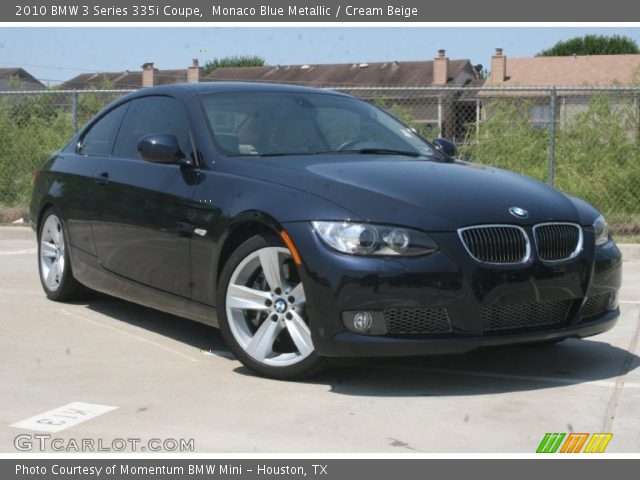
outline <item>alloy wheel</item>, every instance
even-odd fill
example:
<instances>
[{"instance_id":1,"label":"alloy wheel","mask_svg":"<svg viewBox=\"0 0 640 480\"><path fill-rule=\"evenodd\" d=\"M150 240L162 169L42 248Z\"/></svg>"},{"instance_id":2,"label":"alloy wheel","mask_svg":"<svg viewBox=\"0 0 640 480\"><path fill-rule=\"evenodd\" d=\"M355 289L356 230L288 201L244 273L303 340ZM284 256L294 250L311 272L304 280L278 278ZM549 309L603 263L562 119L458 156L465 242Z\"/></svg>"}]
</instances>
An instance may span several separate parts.
<instances>
[{"instance_id":1,"label":"alloy wheel","mask_svg":"<svg viewBox=\"0 0 640 480\"><path fill-rule=\"evenodd\" d=\"M43 226L40 239L39 260L40 260L42 281L50 291L55 292L59 288L62 281L65 270L65 244L61 221L55 214L51 214L46 220Z\"/></svg>"},{"instance_id":2,"label":"alloy wheel","mask_svg":"<svg viewBox=\"0 0 640 480\"><path fill-rule=\"evenodd\" d=\"M236 341L247 354L256 361L266 365L283 367L299 363L310 355L314 349L306 316L306 300L303 286L288 249L279 247L265 247L251 253L236 267L231 276L226 294L226 312L230 329Z\"/></svg>"}]
</instances>

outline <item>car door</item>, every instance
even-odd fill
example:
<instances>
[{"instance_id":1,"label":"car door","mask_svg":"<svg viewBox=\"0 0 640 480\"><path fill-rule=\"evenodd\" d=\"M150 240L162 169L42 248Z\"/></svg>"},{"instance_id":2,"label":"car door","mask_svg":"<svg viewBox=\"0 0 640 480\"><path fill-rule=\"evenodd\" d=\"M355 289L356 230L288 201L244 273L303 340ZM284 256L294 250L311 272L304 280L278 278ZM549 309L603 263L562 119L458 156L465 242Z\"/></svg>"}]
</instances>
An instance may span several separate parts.
<instances>
[{"instance_id":1,"label":"car door","mask_svg":"<svg viewBox=\"0 0 640 480\"><path fill-rule=\"evenodd\" d=\"M98 187L106 192L108 204L100 220L94 227L94 237L99 260L103 267L123 277L154 288L188 298L191 292L190 246L191 231L189 203L193 196L197 174L194 169L176 164L162 164L149 162L139 158L136 145L141 137L152 134L174 134L185 156L193 158L195 151L190 130L188 116L181 102L173 97L153 95L136 99L131 101L114 144L113 153L99 168L98 177L102 179L102 184Z\"/></svg>"},{"instance_id":2,"label":"car door","mask_svg":"<svg viewBox=\"0 0 640 480\"><path fill-rule=\"evenodd\" d=\"M105 159L110 156L115 138L127 108L129 104L123 104L112 109L93 122L81 135L76 144L71 145L60 153L55 160L56 178L61 197L65 200L57 205L65 221L70 245L92 255L96 255L92 231L92 223L96 216L100 214L101 200L97 194L101 193L95 189L95 174Z\"/></svg>"}]
</instances>

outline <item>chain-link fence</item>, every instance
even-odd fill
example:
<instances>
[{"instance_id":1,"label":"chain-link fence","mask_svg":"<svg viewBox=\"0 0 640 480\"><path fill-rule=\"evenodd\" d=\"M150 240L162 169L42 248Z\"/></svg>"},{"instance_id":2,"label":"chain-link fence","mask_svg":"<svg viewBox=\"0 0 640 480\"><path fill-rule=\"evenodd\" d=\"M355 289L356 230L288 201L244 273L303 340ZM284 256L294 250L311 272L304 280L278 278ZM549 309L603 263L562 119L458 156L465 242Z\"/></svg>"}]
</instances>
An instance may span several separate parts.
<instances>
[{"instance_id":1,"label":"chain-link fence","mask_svg":"<svg viewBox=\"0 0 640 480\"><path fill-rule=\"evenodd\" d=\"M503 168L530 176L590 202L602 211L617 234L638 236L640 232L640 88L550 87L482 87L368 88L352 87L339 90L364 98L388 110L429 139L444 137L456 141L462 157L473 162Z\"/></svg>"},{"instance_id":2,"label":"chain-link fence","mask_svg":"<svg viewBox=\"0 0 640 480\"><path fill-rule=\"evenodd\" d=\"M0 224L27 217L28 204L31 191L33 173L51 153L65 145L79 127L108 103L126 92L118 90L109 90L89 91L21 91L0 92Z\"/></svg>"},{"instance_id":3,"label":"chain-link fence","mask_svg":"<svg viewBox=\"0 0 640 480\"><path fill-rule=\"evenodd\" d=\"M544 87L360 87L331 85L327 87L363 98L389 111L427 138L445 137L456 141L462 157L473 162L508 169L547 182L564 191L587 200L603 211L615 233L640 236L640 88ZM0 92L0 222L26 214L33 172L49 153L65 144L75 130L107 103L128 91L108 90L52 91L42 92Z\"/></svg>"}]
</instances>

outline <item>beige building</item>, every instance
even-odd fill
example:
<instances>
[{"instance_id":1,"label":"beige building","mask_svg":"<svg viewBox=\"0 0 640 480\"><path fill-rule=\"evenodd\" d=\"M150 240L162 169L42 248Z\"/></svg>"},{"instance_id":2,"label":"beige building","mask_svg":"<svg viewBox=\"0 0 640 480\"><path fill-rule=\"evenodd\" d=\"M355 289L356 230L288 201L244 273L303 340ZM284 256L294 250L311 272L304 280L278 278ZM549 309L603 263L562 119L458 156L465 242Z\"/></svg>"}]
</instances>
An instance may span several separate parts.
<instances>
[{"instance_id":1,"label":"beige building","mask_svg":"<svg viewBox=\"0 0 640 480\"><path fill-rule=\"evenodd\" d=\"M0 68L0 91L25 90L44 90L48 87L45 85L24 69L20 67L9 67L7 68Z\"/></svg>"},{"instance_id":2,"label":"beige building","mask_svg":"<svg viewBox=\"0 0 640 480\"><path fill-rule=\"evenodd\" d=\"M490 73L484 86L495 87L514 88L514 90L499 91L483 90L479 92L479 97L483 99L482 119L491 115L491 102L486 99L493 98L508 97L526 100L531 120L540 127L547 126L551 117L550 89L556 86L556 123L561 127L570 122L572 117L587 110L594 95L601 93L602 88L640 87L640 54L542 57L522 57L508 58L501 48L497 48L492 58ZM633 105L627 93L610 92L614 105ZM526 87L541 87L541 90L526 90ZM576 87L575 91L569 87Z\"/></svg>"},{"instance_id":3,"label":"beige building","mask_svg":"<svg viewBox=\"0 0 640 480\"><path fill-rule=\"evenodd\" d=\"M188 68L182 69L159 69L155 67L153 62L148 62L143 64L140 71L130 71L83 73L61 84L59 88L63 90L76 90L99 89L104 88L106 85L115 89L134 89L159 85L179 83L198 83L200 80L200 67L197 59L193 59L192 63Z\"/></svg>"}]
</instances>

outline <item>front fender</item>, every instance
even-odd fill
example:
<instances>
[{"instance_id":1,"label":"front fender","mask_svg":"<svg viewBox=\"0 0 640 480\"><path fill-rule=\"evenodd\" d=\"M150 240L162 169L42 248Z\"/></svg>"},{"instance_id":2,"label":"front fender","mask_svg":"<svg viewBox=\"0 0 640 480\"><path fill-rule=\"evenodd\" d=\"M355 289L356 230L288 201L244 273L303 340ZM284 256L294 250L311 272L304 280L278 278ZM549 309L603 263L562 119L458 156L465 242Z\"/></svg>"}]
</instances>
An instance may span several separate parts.
<instances>
[{"instance_id":1,"label":"front fender","mask_svg":"<svg viewBox=\"0 0 640 480\"><path fill-rule=\"evenodd\" d=\"M248 228L245 236L233 237L232 245L236 246L257 233L264 232L272 232L277 235L282 229L282 225L288 222L316 220L363 220L352 212L316 195L283 185L271 183L267 181L216 171L200 171L200 177L193 201L193 216L192 223L194 228L207 233L202 236L194 235L191 246L192 270L193 283L192 296L194 300L211 305L216 305L217 277L229 252L229 240L242 225L251 224L256 228Z\"/></svg>"}]
</instances>

